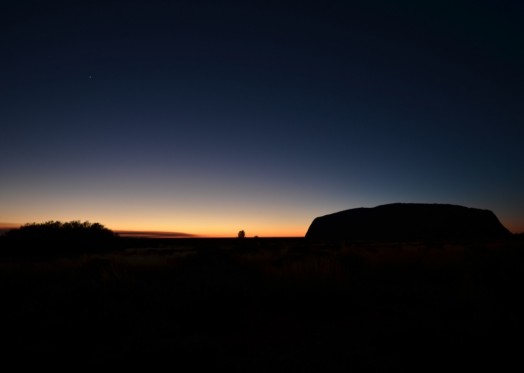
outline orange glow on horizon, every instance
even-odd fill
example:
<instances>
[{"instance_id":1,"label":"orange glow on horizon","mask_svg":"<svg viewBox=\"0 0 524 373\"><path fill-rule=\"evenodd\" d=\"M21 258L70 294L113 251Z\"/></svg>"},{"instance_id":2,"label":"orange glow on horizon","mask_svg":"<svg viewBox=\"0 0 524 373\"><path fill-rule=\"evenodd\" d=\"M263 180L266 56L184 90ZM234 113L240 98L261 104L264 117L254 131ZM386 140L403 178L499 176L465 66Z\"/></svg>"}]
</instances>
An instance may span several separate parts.
<instances>
[{"instance_id":1,"label":"orange glow on horizon","mask_svg":"<svg viewBox=\"0 0 524 373\"><path fill-rule=\"evenodd\" d=\"M226 238L237 237L239 231L244 230L247 237L304 237L311 221L306 221L301 225L295 223L290 226L285 226L283 222L273 223L266 221L250 221L249 224L242 224L234 220L224 220L219 224L211 224L211 219L190 224L175 221L167 223L158 219L154 221L125 221L114 219L113 221L93 218L85 219L72 218L38 219L30 220L20 223L0 222L0 232L19 227L25 224L32 223L41 223L52 220L56 220L64 222L73 220L88 221L92 223L97 222L114 231L122 235L134 236L167 237L185 237L218 238ZM509 221L501 222L511 233L524 233L524 223ZM124 235L118 232L126 232ZM275 228L276 223L280 226Z\"/></svg>"},{"instance_id":2,"label":"orange glow on horizon","mask_svg":"<svg viewBox=\"0 0 524 373\"><path fill-rule=\"evenodd\" d=\"M137 237L160 238L233 238L237 237L238 233L232 234L196 234L177 232L153 231L141 231L119 230L115 230L113 231L123 237ZM250 235L246 232L246 238L255 237L265 238L282 237L304 237L305 234L281 234L255 235Z\"/></svg>"},{"instance_id":3,"label":"orange glow on horizon","mask_svg":"<svg viewBox=\"0 0 524 373\"><path fill-rule=\"evenodd\" d=\"M155 229L155 226L146 226L141 229L136 226L111 226L95 220L86 220L93 223L98 222L108 228L122 236L135 237L178 238L188 237L189 238L230 238L237 237L240 230L244 230L247 238L254 237L304 237L307 229L298 228L292 229L272 229L268 227L265 229L249 229L241 227L235 231L230 229L224 230L217 229L185 230ZM5 231L10 229L14 229L26 224L37 223L43 223L54 219L47 220L26 222L24 223L0 223L0 231ZM81 219L73 219L65 220L55 219L63 222Z\"/></svg>"}]
</instances>

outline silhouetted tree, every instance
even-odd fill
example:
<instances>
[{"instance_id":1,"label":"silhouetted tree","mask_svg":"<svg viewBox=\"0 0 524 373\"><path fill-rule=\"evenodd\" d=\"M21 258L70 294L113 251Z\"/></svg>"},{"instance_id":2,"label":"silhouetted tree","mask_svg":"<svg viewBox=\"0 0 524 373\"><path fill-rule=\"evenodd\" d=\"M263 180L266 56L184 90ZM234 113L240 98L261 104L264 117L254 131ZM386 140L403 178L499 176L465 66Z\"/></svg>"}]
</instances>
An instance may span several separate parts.
<instances>
[{"instance_id":1,"label":"silhouetted tree","mask_svg":"<svg viewBox=\"0 0 524 373\"><path fill-rule=\"evenodd\" d=\"M78 240L83 239L94 240L113 238L117 235L99 223L91 223L87 221L83 222L77 221L73 221L62 223L59 221L50 221L43 223L34 223L26 224L18 228L10 230L4 234L6 238L15 239L37 239L68 240L73 239Z\"/></svg>"},{"instance_id":2,"label":"silhouetted tree","mask_svg":"<svg viewBox=\"0 0 524 373\"><path fill-rule=\"evenodd\" d=\"M96 223L73 221L63 223L59 221L48 221L43 223L30 223L4 233L2 239L5 244L13 249L16 249L17 254L36 254L40 255L45 254L71 254L83 252L98 252L105 251L111 248L118 235L103 226L102 224Z\"/></svg>"},{"instance_id":3,"label":"silhouetted tree","mask_svg":"<svg viewBox=\"0 0 524 373\"><path fill-rule=\"evenodd\" d=\"M240 230L238 233L238 238L241 239L245 238L245 232L244 230Z\"/></svg>"}]
</instances>

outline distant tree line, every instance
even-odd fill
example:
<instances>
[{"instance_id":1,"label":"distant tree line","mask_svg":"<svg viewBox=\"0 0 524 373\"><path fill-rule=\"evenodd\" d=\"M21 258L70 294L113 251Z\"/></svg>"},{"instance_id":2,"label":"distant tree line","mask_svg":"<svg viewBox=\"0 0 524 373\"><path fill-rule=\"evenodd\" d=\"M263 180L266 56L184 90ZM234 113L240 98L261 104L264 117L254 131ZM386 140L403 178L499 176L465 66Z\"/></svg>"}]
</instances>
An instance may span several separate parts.
<instances>
[{"instance_id":1,"label":"distant tree line","mask_svg":"<svg viewBox=\"0 0 524 373\"><path fill-rule=\"evenodd\" d=\"M98 223L83 222L74 220L69 222L49 221L42 223L28 223L18 228L12 229L4 233L1 237L0 245L4 254L20 256L29 255L73 254L88 252L102 252L107 251L113 248L119 236L109 229Z\"/></svg>"},{"instance_id":2,"label":"distant tree line","mask_svg":"<svg viewBox=\"0 0 524 373\"><path fill-rule=\"evenodd\" d=\"M98 223L91 223L87 221L83 222L79 221L72 221L63 223L59 221L50 221L43 223L32 223L26 224L18 228L10 230L4 233L4 237L11 239L58 239L62 240L75 239L105 239L114 237L115 233Z\"/></svg>"}]
</instances>

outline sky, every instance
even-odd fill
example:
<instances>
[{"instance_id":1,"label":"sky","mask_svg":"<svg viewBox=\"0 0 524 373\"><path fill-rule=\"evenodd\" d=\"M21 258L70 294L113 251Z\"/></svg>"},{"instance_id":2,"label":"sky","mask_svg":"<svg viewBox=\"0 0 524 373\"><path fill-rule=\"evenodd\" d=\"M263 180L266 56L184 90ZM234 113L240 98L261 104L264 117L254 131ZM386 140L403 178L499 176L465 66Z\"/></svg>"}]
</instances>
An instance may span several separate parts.
<instances>
[{"instance_id":1,"label":"sky","mask_svg":"<svg viewBox=\"0 0 524 373\"><path fill-rule=\"evenodd\" d=\"M514 232L524 232L524 45L524 4L520 1L285 1L39 1L2 1L0 8L0 224L52 221L89 220L115 230L166 231L211 236L234 236L242 229L249 236L303 236L314 217L346 209L398 202L447 203L492 210L506 227Z\"/></svg>"}]
</instances>

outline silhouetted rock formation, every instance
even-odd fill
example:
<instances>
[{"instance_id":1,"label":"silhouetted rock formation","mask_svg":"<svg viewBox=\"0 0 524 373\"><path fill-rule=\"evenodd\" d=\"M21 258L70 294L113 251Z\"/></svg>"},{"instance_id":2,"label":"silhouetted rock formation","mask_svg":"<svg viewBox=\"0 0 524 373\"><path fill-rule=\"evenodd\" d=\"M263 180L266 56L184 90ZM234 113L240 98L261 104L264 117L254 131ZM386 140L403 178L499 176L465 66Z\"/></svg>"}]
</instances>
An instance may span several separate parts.
<instances>
[{"instance_id":1,"label":"silhouetted rock formation","mask_svg":"<svg viewBox=\"0 0 524 373\"><path fill-rule=\"evenodd\" d=\"M394 203L370 208L355 208L315 218L306 233L306 238L325 240L374 240L407 241L468 240L485 240L506 238L512 235L501 223L492 211L447 204Z\"/></svg>"}]
</instances>

